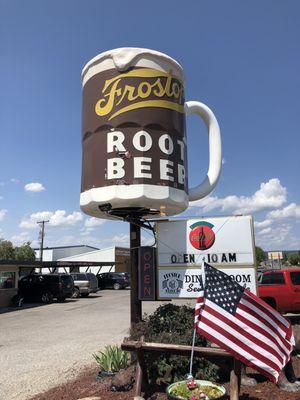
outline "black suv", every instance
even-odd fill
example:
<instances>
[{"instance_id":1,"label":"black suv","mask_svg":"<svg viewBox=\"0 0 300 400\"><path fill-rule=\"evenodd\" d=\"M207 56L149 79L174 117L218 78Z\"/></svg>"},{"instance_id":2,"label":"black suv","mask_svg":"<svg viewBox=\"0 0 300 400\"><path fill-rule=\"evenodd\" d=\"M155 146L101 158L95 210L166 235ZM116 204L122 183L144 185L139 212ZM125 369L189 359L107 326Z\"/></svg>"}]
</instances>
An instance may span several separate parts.
<instances>
[{"instance_id":1,"label":"black suv","mask_svg":"<svg viewBox=\"0 0 300 400\"><path fill-rule=\"evenodd\" d=\"M74 289L74 282L72 277L68 274L30 274L20 279L19 284L19 296L25 299L33 299L40 300L44 303L48 303L52 302L53 298L56 298L59 302L63 302L67 297L71 297Z\"/></svg>"},{"instance_id":2,"label":"black suv","mask_svg":"<svg viewBox=\"0 0 300 400\"><path fill-rule=\"evenodd\" d=\"M110 272L108 273L104 273L97 275L98 279L99 288L103 289L108 288L112 288L116 290L123 289L129 286L130 286L130 275L129 273L119 272Z\"/></svg>"}]
</instances>

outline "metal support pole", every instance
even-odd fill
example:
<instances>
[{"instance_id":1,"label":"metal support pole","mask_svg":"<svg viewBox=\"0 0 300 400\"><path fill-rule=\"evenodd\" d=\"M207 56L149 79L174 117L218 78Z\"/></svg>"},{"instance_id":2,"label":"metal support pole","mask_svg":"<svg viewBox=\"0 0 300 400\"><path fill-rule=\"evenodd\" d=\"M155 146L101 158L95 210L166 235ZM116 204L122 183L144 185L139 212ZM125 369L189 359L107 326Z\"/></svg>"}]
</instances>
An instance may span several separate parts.
<instances>
[{"instance_id":1,"label":"metal support pole","mask_svg":"<svg viewBox=\"0 0 300 400\"><path fill-rule=\"evenodd\" d=\"M141 302L138 298L138 249L141 244L141 236L140 227L134 223L130 223L130 247L131 281L130 305L131 315L131 329L133 325L141 321L142 317L142 306Z\"/></svg>"}]
</instances>

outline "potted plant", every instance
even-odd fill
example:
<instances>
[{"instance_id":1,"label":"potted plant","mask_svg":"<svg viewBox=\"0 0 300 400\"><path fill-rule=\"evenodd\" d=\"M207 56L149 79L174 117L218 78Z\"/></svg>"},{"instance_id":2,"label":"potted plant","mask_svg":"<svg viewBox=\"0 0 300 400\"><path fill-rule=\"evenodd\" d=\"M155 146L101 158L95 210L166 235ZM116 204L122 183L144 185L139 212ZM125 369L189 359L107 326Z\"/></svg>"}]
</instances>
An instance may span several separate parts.
<instances>
[{"instance_id":1,"label":"potted plant","mask_svg":"<svg viewBox=\"0 0 300 400\"><path fill-rule=\"evenodd\" d=\"M193 378L183 381L176 382L167 387L167 393L169 400L207 400L220 399L224 398L226 393L226 389L221 385L215 384L209 381L201 380L196 380Z\"/></svg>"},{"instance_id":2,"label":"potted plant","mask_svg":"<svg viewBox=\"0 0 300 400\"><path fill-rule=\"evenodd\" d=\"M104 378L110 376L114 376L116 372L129 366L130 358L128 352L122 350L119 346L115 345L109 345L111 346L106 346L104 350L99 352L98 354L93 354L93 356L100 368L99 378Z\"/></svg>"}]
</instances>

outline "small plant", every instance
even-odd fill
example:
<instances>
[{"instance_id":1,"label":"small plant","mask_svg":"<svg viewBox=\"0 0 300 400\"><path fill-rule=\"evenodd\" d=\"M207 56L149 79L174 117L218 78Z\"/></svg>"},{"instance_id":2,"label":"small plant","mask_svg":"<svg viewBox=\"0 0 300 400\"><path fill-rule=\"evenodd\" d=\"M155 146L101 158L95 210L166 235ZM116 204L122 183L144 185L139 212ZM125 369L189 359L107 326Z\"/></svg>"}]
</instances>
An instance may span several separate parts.
<instances>
[{"instance_id":1,"label":"small plant","mask_svg":"<svg viewBox=\"0 0 300 400\"><path fill-rule=\"evenodd\" d=\"M99 352L99 354L93 354L93 356L102 371L112 372L116 372L129 366L130 358L128 352L122 350L119 346L115 345L111 345L105 347L104 351Z\"/></svg>"},{"instance_id":2,"label":"small plant","mask_svg":"<svg viewBox=\"0 0 300 400\"><path fill-rule=\"evenodd\" d=\"M194 308L184 305L180 306L168 303L157 308L155 312L151 315L144 317L144 321L135 325L131 332L130 340L139 340L141 336L145 336L145 341L163 343L170 343L182 345L192 345L193 332ZM151 383L156 384L164 383L168 384L172 382L185 379L186 374L189 369L189 357L180 356L163 353L154 358L151 354L145 354L145 362L147 366L148 374ZM206 359L199 357L194 358L193 370L195 374L195 378L200 379L216 380L220 369ZM206 339L197 334L196 339L196 346L206 346Z\"/></svg>"}]
</instances>

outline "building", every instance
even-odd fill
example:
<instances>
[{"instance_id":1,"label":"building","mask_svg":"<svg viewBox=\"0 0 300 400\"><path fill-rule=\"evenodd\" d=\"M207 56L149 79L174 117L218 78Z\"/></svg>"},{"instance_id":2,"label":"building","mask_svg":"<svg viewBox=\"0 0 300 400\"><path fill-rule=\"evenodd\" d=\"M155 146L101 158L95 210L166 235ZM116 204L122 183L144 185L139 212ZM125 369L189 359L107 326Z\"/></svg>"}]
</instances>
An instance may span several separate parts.
<instances>
[{"instance_id":1,"label":"building","mask_svg":"<svg viewBox=\"0 0 300 400\"><path fill-rule=\"evenodd\" d=\"M73 255L68 257L61 258L57 261L68 262L107 262L111 262L115 263L115 266L104 266L98 267L94 266L86 268L87 267L80 267L80 272L91 272L96 274L100 273L109 272L130 272L130 249L122 247L117 247L113 246L108 248L100 249L80 254Z\"/></svg>"},{"instance_id":2,"label":"building","mask_svg":"<svg viewBox=\"0 0 300 400\"><path fill-rule=\"evenodd\" d=\"M62 258L66 257L70 257L79 254L90 252L96 250L100 250L97 248L92 246L84 245L76 245L74 246L65 246L51 247L47 247L43 249L43 261L56 261ZM40 250L39 248L35 248L36 260L40 260Z\"/></svg>"}]
</instances>

